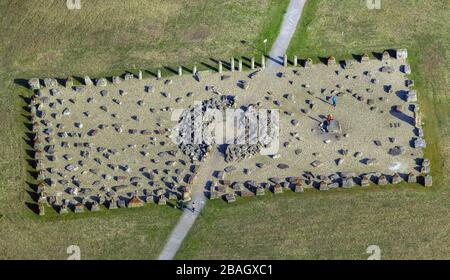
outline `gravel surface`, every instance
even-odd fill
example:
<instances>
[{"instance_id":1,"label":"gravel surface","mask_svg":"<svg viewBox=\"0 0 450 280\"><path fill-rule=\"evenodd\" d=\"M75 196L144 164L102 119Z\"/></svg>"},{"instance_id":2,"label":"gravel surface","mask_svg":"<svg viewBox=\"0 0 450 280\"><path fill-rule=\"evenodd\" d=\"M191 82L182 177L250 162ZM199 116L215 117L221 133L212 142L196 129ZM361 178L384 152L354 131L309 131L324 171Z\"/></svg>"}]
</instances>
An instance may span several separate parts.
<instances>
[{"instance_id":1,"label":"gravel surface","mask_svg":"<svg viewBox=\"0 0 450 280\"><path fill-rule=\"evenodd\" d=\"M169 155L158 156L160 152L177 150L177 146L171 142L169 130L158 135L155 130L175 127L176 119L171 120L171 110L188 108L198 102L223 94L237 96L237 106L260 102L262 108L280 110L280 157L275 159L265 155L256 155L249 159L233 164L237 169L226 176L229 180L256 179L263 182L270 177L298 176L305 171L326 175L342 172L368 173L377 172L392 174L396 171L406 173L414 170L417 158L422 157L422 151L411 148L410 143L414 136L413 113L397 92L406 89L404 75L398 70L403 62L391 59L391 66L396 70L391 74L379 72L384 62L372 60L368 63L355 63L353 70L344 70L339 66L315 65L310 69L292 67L263 71L248 79L250 72L222 73L231 77L222 80L220 73L200 72L200 82L189 75L158 80L153 79L124 81L116 85L110 83L105 87L87 86L84 91L78 92L60 87L60 96L52 96L46 88L42 90L43 96L49 97L49 102L57 104L53 109L45 104L46 118L52 124L56 161L43 160L45 178L70 180L74 176L79 179L81 188L93 189L91 193L78 196L88 196L99 192L101 186L108 190L119 185L126 185L117 193L127 199L134 190L143 195L145 189L151 192L161 188L168 189L184 186L183 177L190 174L190 159L179 151L174 157ZM319 124L324 117L331 112L340 123L343 133L331 134L320 131ZM55 134L62 131L83 132L84 136L80 140L72 136L61 140ZM48 191L57 192L68 198L73 196L65 192L68 188L58 183ZM343 93L337 97L337 107L333 108L327 100L332 90ZM389 155L388 150L397 146L405 147L405 152L398 156ZM105 151L98 152L98 147L117 151L116 155L111 155L108 159L104 157ZM75 142L90 142L93 148L74 148ZM391 108L396 105L404 105L403 114L392 113ZM70 115L63 115L56 120L51 115L55 113L61 114L66 107L70 110ZM136 187L130 184L131 177L140 177L141 184ZM50 174L48 167L53 167L63 173L64 178L56 174ZM60 148L59 141L72 142L72 148ZM324 163L316 169L310 165L315 159ZM77 171L69 172L64 169L70 164L78 167ZM123 132L118 134L112 124L121 124ZM248 89L243 89L239 86L241 79L248 82ZM46 127L41 125L40 139L47 145L44 140L48 135L41 133ZM392 85L392 93L387 93L384 89L384 85ZM83 158L80 151L89 151L89 158ZM172 182L168 188L161 183L162 179ZM364 162L374 158L376 162L369 166ZM92 129L98 130L96 136L88 136ZM314 106L311 111L307 102L314 101ZM256 163L264 163L264 168L256 168ZM104 90L108 90L108 97L99 93ZM108 164L120 166L115 170L111 169ZM401 127L391 128L391 124L399 123ZM57 129L57 123L64 125L64 129ZM348 150L347 155L340 154L340 150ZM108 126L102 130L97 127L101 124ZM108 112L103 111L100 106L107 106ZM142 135L141 131L148 131L151 135ZM373 105L368 105L368 99L373 99ZM137 130L136 135L128 132L133 129ZM244 174L244 168L249 169L250 174ZM114 180L118 176L126 176L121 180ZM358 152L363 154L357 158L353 155ZM66 154L70 155L69 161L63 158ZM82 167L77 163L81 160L85 161ZM365 101L357 101L360 94ZM94 158L101 158L100 166ZM153 88L147 93L145 87ZM305 109L310 110L308 114L303 113ZM173 176L179 177L174 183ZM370 71L370 77L366 75L366 71ZM285 168L277 168L281 163ZM96 174L92 173L91 169L96 169ZM109 179L103 179L106 173ZM374 84L371 79L378 79ZM395 138L394 143L388 138Z\"/></svg>"}]
</instances>

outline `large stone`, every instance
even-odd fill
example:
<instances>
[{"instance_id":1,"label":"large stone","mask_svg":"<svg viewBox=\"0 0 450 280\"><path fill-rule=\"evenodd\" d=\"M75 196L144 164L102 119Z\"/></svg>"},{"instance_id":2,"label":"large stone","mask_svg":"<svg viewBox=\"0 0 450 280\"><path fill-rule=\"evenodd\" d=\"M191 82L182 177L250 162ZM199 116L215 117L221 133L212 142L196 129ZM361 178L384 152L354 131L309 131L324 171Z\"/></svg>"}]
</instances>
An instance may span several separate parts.
<instances>
[{"instance_id":1,"label":"large stone","mask_svg":"<svg viewBox=\"0 0 450 280\"><path fill-rule=\"evenodd\" d=\"M76 213L80 213L84 212L84 208L83 204L79 203L75 204L74 208L74 212Z\"/></svg>"},{"instance_id":2,"label":"large stone","mask_svg":"<svg viewBox=\"0 0 450 280\"><path fill-rule=\"evenodd\" d=\"M327 61L327 65L329 66L333 66L336 65L336 60L334 56L330 56Z\"/></svg>"},{"instance_id":3,"label":"large stone","mask_svg":"<svg viewBox=\"0 0 450 280\"><path fill-rule=\"evenodd\" d=\"M401 182L402 180L401 176L397 173L395 173L392 178L392 184L397 184Z\"/></svg>"},{"instance_id":4,"label":"large stone","mask_svg":"<svg viewBox=\"0 0 450 280\"><path fill-rule=\"evenodd\" d=\"M342 186L344 189L348 189L352 188L355 184L355 181L354 183L353 178L349 177L351 178L344 178L342 181Z\"/></svg>"},{"instance_id":5,"label":"large stone","mask_svg":"<svg viewBox=\"0 0 450 280\"><path fill-rule=\"evenodd\" d=\"M162 194L161 196L159 196L157 201L157 205L167 205L167 201L166 196L165 198Z\"/></svg>"},{"instance_id":6,"label":"large stone","mask_svg":"<svg viewBox=\"0 0 450 280\"><path fill-rule=\"evenodd\" d=\"M414 140L414 147L417 148L426 148L426 143L425 139L421 138L418 138Z\"/></svg>"},{"instance_id":7,"label":"large stone","mask_svg":"<svg viewBox=\"0 0 450 280\"><path fill-rule=\"evenodd\" d=\"M288 169L289 167L289 165L282 163L280 164L279 164L276 166L280 169Z\"/></svg>"},{"instance_id":8,"label":"large stone","mask_svg":"<svg viewBox=\"0 0 450 280\"><path fill-rule=\"evenodd\" d=\"M398 49L396 52L396 58L399 59L403 59L403 60L408 58L408 53L407 49Z\"/></svg>"},{"instance_id":9,"label":"large stone","mask_svg":"<svg viewBox=\"0 0 450 280\"><path fill-rule=\"evenodd\" d=\"M100 211L100 208L98 202L93 202L91 205L90 211L92 212L96 212Z\"/></svg>"},{"instance_id":10,"label":"large stone","mask_svg":"<svg viewBox=\"0 0 450 280\"><path fill-rule=\"evenodd\" d=\"M65 81L65 87L68 88L72 88L74 84L74 79L72 77L68 77Z\"/></svg>"},{"instance_id":11,"label":"large stone","mask_svg":"<svg viewBox=\"0 0 450 280\"><path fill-rule=\"evenodd\" d=\"M383 66L380 70L381 72L390 74L394 72L395 72L395 68L391 66Z\"/></svg>"},{"instance_id":12,"label":"large stone","mask_svg":"<svg viewBox=\"0 0 450 280\"><path fill-rule=\"evenodd\" d=\"M215 190L211 190L209 193L209 199L211 200L215 200L220 198L220 194L219 192Z\"/></svg>"},{"instance_id":13,"label":"large stone","mask_svg":"<svg viewBox=\"0 0 450 280\"><path fill-rule=\"evenodd\" d=\"M128 203L128 208L134 208L141 207L143 206L143 202L144 201L140 200L136 195L132 197Z\"/></svg>"},{"instance_id":14,"label":"large stone","mask_svg":"<svg viewBox=\"0 0 450 280\"><path fill-rule=\"evenodd\" d=\"M33 78L28 81L28 84L31 90L39 90L41 88L40 81L38 78Z\"/></svg>"},{"instance_id":15,"label":"large stone","mask_svg":"<svg viewBox=\"0 0 450 280\"><path fill-rule=\"evenodd\" d=\"M324 191L329 190L328 184L324 181L321 181L319 184L319 189L320 191Z\"/></svg>"},{"instance_id":16,"label":"large stone","mask_svg":"<svg viewBox=\"0 0 450 280\"><path fill-rule=\"evenodd\" d=\"M430 160L425 158L424 160L423 158L421 165L424 167L430 166Z\"/></svg>"},{"instance_id":17,"label":"large stone","mask_svg":"<svg viewBox=\"0 0 450 280\"><path fill-rule=\"evenodd\" d=\"M298 193L300 192L304 192L304 189L301 183L300 182L296 182L295 184L294 182L294 192Z\"/></svg>"},{"instance_id":18,"label":"large stone","mask_svg":"<svg viewBox=\"0 0 450 280\"><path fill-rule=\"evenodd\" d=\"M233 194L226 194L224 197L224 199L227 201L225 202L232 203L236 201L236 196Z\"/></svg>"},{"instance_id":19,"label":"large stone","mask_svg":"<svg viewBox=\"0 0 450 280\"><path fill-rule=\"evenodd\" d=\"M331 133L337 133L341 132L341 127L339 121L335 120L332 120L327 126L327 131Z\"/></svg>"},{"instance_id":20,"label":"large stone","mask_svg":"<svg viewBox=\"0 0 450 280\"><path fill-rule=\"evenodd\" d=\"M417 183L417 178L415 174L411 172L411 173L408 174L407 181L409 183Z\"/></svg>"},{"instance_id":21,"label":"large stone","mask_svg":"<svg viewBox=\"0 0 450 280\"><path fill-rule=\"evenodd\" d=\"M391 57L389 52L388 51L384 51L382 54L382 61L386 61L390 60Z\"/></svg>"},{"instance_id":22,"label":"large stone","mask_svg":"<svg viewBox=\"0 0 450 280\"><path fill-rule=\"evenodd\" d=\"M236 167L234 166L229 166L225 167L224 171L228 173L230 173L236 170Z\"/></svg>"},{"instance_id":23,"label":"large stone","mask_svg":"<svg viewBox=\"0 0 450 280\"><path fill-rule=\"evenodd\" d=\"M411 74L411 67L408 65L402 65L400 69L403 73L407 74Z\"/></svg>"},{"instance_id":24,"label":"large stone","mask_svg":"<svg viewBox=\"0 0 450 280\"><path fill-rule=\"evenodd\" d=\"M93 83L90 77L89 76L85 76L84 79L84 83L86 86L90 86L94 84Z\"/></svg>"},{"instance_id":25,"label":"large stone","mask_svg":"<svg viewBox=\"0 0 450 280\"><path fill-rule=\"evenodd\" d=\"M406 97L406 102L417 102L418 98L417 100L417 91L415 90L411 90L407 92Z\"/></svg>"},{"instance_id":26,"label":"large stone","mask_svg":"<svg viewBox=\"0 0 450 280\"><path fill-rule=\"evenodd\" d=\"M256 189L256 194L257 196L261 196L265 194L265 188L261 187L263 186L258 186Z\"/></svg>"},{"instance_id":27,"label":"large stone","mask_svg":"<svg viewBox=\"0 0 450 280\"><path fill-rule=\"evenodd\" d=\"M377 159L373 158L371 159L367 159L366 161L366 165L371 166L372 166L377 163Z\"/></svg>"},{"instance_id":28,"label":"large stone","mask_svg":"<svg viewBox=\"0 0 450 280\"><path fill-rule=\"evenodd\" d=\"M335 182L333 183L329 183L328 186L329 189L334 189L339 188L339 183Z\"/></svg>"},{"instance_id":29,"label":"large stone","mask_svg":"<svg viewBox=\"0 0 450 280\"><path fill-rule=\"evenodd\" d=\"M313 62L311 58L307 58L304 63L304 66L305 68L309 68L313 66Z\"/></svg>"},{"instance_id":30,"label":"large stone","mask_svg":"<svg viewBox=\"0 0 450 280\"><path fill-rule=\"evenodd\" d=\"M134 79L134 75L131 73L126 73L124 76L124 80L127 81L133 80Z\"/></svg>"},{"instance_id":31,"label":"large stone","mask_svg":"<svg viewBox=\"0 0 450 280\"><path fill-rule=\"evenodd\" d=\"M59 210L59 214L67 214L68 212L67 204L65 203L64 203L60 206Z\"/></svg>"},{"instance_id":32,"label":"large stone","mask_svg":"<svg viewBox=\"0 0 450 280\"><path fill-rule=\"evenodd\" d=\"M390 149L389 152L390 155L394 156L398 156L404 154L406 151L404 147L400 146L395 146L395 147Z\"/></svg>"},{"instance_id":33,"label":"large stone","mask_svg":"<svg viewBox=\"0 0 450 280\"><path fill-rule=\"evenodd\" d=\"M45 77L44 82L45 87L49 88L53 88L58 86L58 83L56 79L52 78L46 78Z\"/></svg>"},{"instance_id":34,"label":"large stone","mask_svg":"<svg viewBox=\"0 0 450 280\"><path fill-rule=\"evenodd\" d=\"M432 185L432 176L428 175L423 177L423 182L425 187L431 187Z\"/></svg>"},{"instance_id":35,"label":"large stone","mask_svg":"<svg viewBox=\"0 0 450 280\"><path fill-rule=\"evenodd\" d=\"M381 175L380 177L379 175L378 181L378 185L383 186L388 184L388 181L385 175Z\"/></svg>"},{"instance_id":36,"label":"large stone","mask_svg":"<svg viewBox=\"0 0 450 280\"><path fill-rule=\"evenodd\" d=\"M429 166L423 166L420 168L420 172L423 174L427 174L431 172L431 167Z\"/></svg>"},{"instance_id":37,"label":"large stone","mask_svg":"<svg viewBox=\"0 0 450 280\"><path fill-rule=\"evenodd\" d=\"M115 198L111 198L108 203L108 209L117 209L118 207L117 202Z\"/></svg>"},{"instance_id":38,"label":"large stone","mask_svg":"<svg viewBox=\"0 0 450 280\"><path fill-rule=\"evenodd\" d=\"M370 184L370 180L368 176L366 175L365 175L361 177L361 186L364 187L368 187Z\"/></svg>"},{"instance_id":39,"label":"large stone","mask_svg":"<svg viewBox=\"0 0 450 280\"><path fill-rule=\"evenodd\" d=\"M112 83L115 84L119 84L121 82L120 77L116 76L113 76L112 79Z\"/></svg>"},{"instance_id":40,"label":"large stone","mask_svg":"<svg viewBox=\"0 0 450 280\"><path fill-rule=\"evenodd\" d=\"M117 202L117 204L119 208L126 208L126 204L125 200L121 199L120 198Z\"/></svg>"},{"instance_id":41,"label":"large stone","mask_svg":"<svg viewBox=\"0 0 450 280\"><path fill-rule=\"evenodd\" d=\"M106 87L107 85L107 80L104 78L100 78L96 80L96 86L101 87Z\"/></svg>"},{"instance_id":42,"label":"large stone","mask_svg":"<svg viewBox=\"0 0 450 280\"><path fill-rule=\"evenodd\" d=\"M368 54L367 53L363 53L365 54L362 54L361 59L361 63L365 62L369 62L370 60L370 58Z\"/></svg>"},{"instance_id":43,"label":"large stone","mask_svg":"<svg viewBox=\"0 0 450 280\"><path fill-rule=\"evenodd\" d=\"M43 203L38 203L38 208L39 214L40 216L44 216L45 214L45 208Z\"/></svg>"}]
</instances>

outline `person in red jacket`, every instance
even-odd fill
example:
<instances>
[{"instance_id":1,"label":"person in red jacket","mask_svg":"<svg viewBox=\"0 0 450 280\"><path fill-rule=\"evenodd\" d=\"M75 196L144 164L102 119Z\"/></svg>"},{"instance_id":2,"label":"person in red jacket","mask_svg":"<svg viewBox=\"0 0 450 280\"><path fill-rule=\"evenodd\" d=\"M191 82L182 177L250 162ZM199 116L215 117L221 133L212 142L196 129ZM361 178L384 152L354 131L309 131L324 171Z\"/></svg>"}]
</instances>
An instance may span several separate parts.
<instances>
[{"instance_id":1,"label":"person in red jacket","mask_svg":"<svg viewBox=\"0 0 450 280\"><path fill-rule=\"evenodd\" d=\"M326 118L328 125L333 119L334 121L334 116L331 114L327 115L327 118Z\"/></svg>"}]
</instances>

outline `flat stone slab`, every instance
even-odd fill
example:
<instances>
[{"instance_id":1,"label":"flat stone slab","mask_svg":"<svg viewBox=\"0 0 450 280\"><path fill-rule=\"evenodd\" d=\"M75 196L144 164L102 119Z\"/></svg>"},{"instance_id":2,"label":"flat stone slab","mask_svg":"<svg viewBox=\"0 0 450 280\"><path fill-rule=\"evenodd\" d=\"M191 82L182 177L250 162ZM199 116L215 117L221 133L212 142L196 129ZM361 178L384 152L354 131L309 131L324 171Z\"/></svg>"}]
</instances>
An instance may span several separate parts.
<instances>
[{"instance_id":1,"label":"flat stone slab","mask_svg":"<svg viewBox=\"0 0 450 280\"><path fill-rule=\"evenodd\" d=\"M340 133L341 131L341 127L340 122L336 120L332 120L327 126L327 128L326 128L328 132L333 133Z\"/></svg>"}]
</instances>

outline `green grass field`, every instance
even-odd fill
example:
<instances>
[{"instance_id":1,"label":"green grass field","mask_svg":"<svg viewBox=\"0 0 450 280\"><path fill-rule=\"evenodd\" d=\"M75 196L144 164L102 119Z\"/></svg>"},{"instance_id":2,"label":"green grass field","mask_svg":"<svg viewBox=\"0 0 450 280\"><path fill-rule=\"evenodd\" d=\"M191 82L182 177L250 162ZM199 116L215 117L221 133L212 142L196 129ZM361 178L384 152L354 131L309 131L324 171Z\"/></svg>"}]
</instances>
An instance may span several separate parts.
<instances>
[{"instance_id":1,"label":"green grass field","mask_svg":"<svg viewBox=\"0 0 450 280\"><path fill-rule=\"evenodd\" d=\"M67 257L66 248L70 245L80 245L82 258L95 259L115 259L119 258L142 259L154 258L158 254L180 215L179 211L164 207L152 206L137 210L104 212L96 214L71 215L62 218L52 213L43 218L39 217L28 207L32 202L29 185L34 183L30 171L26 127L28 120L24 108L26 99L32 93L21 85L24 79L50 77L61 78L88 75L92 77L110 76L140 69L151 71L162 67L164 74L180 64L190 68L196 62L201 71L213 63L211 59L227 59L233 56L261 54L263 38L268 38L271 44L279 28L288 0L135 0L131 1L111 0L82 0L82 10L68 10L63 0L5 0L0 3L1 26L0 31L0 109L2 113L0 124L0 259L63 259Z\"/></svg>"},{"instance_id":2,"label":"green grass field","mask_svg":"<svg viewBox=\"0 0 450 280\"><path fill-rule=\"evenodd\" d=\"M289 194L253 199L241 199L232 207L218 200L207 204L204 216L197 221L177 256L181 259L246 259L285 259L368 259L366 250L369 245L378 245L381 249L381 258L388 259L450 258L450 188L449 171L450 145L448 141L450 134L449 54L449 2L445 0L435 1L383 0L381 10L368 10L365 0L309 0L306 5L302 21L289 49L289 55L296 54L303 58L310 57L317 61L319 57L334 55L338 59L349 58L353 54L375 51L379 52L391 48L408 48L415 82L424 116L424 126L428 147L425 154L432 159L434 185L431 189L403 184L395 187L372 187L368 189L338 190L325 193L309 192L302 194Z\"/></svg>"}]
</instances>

